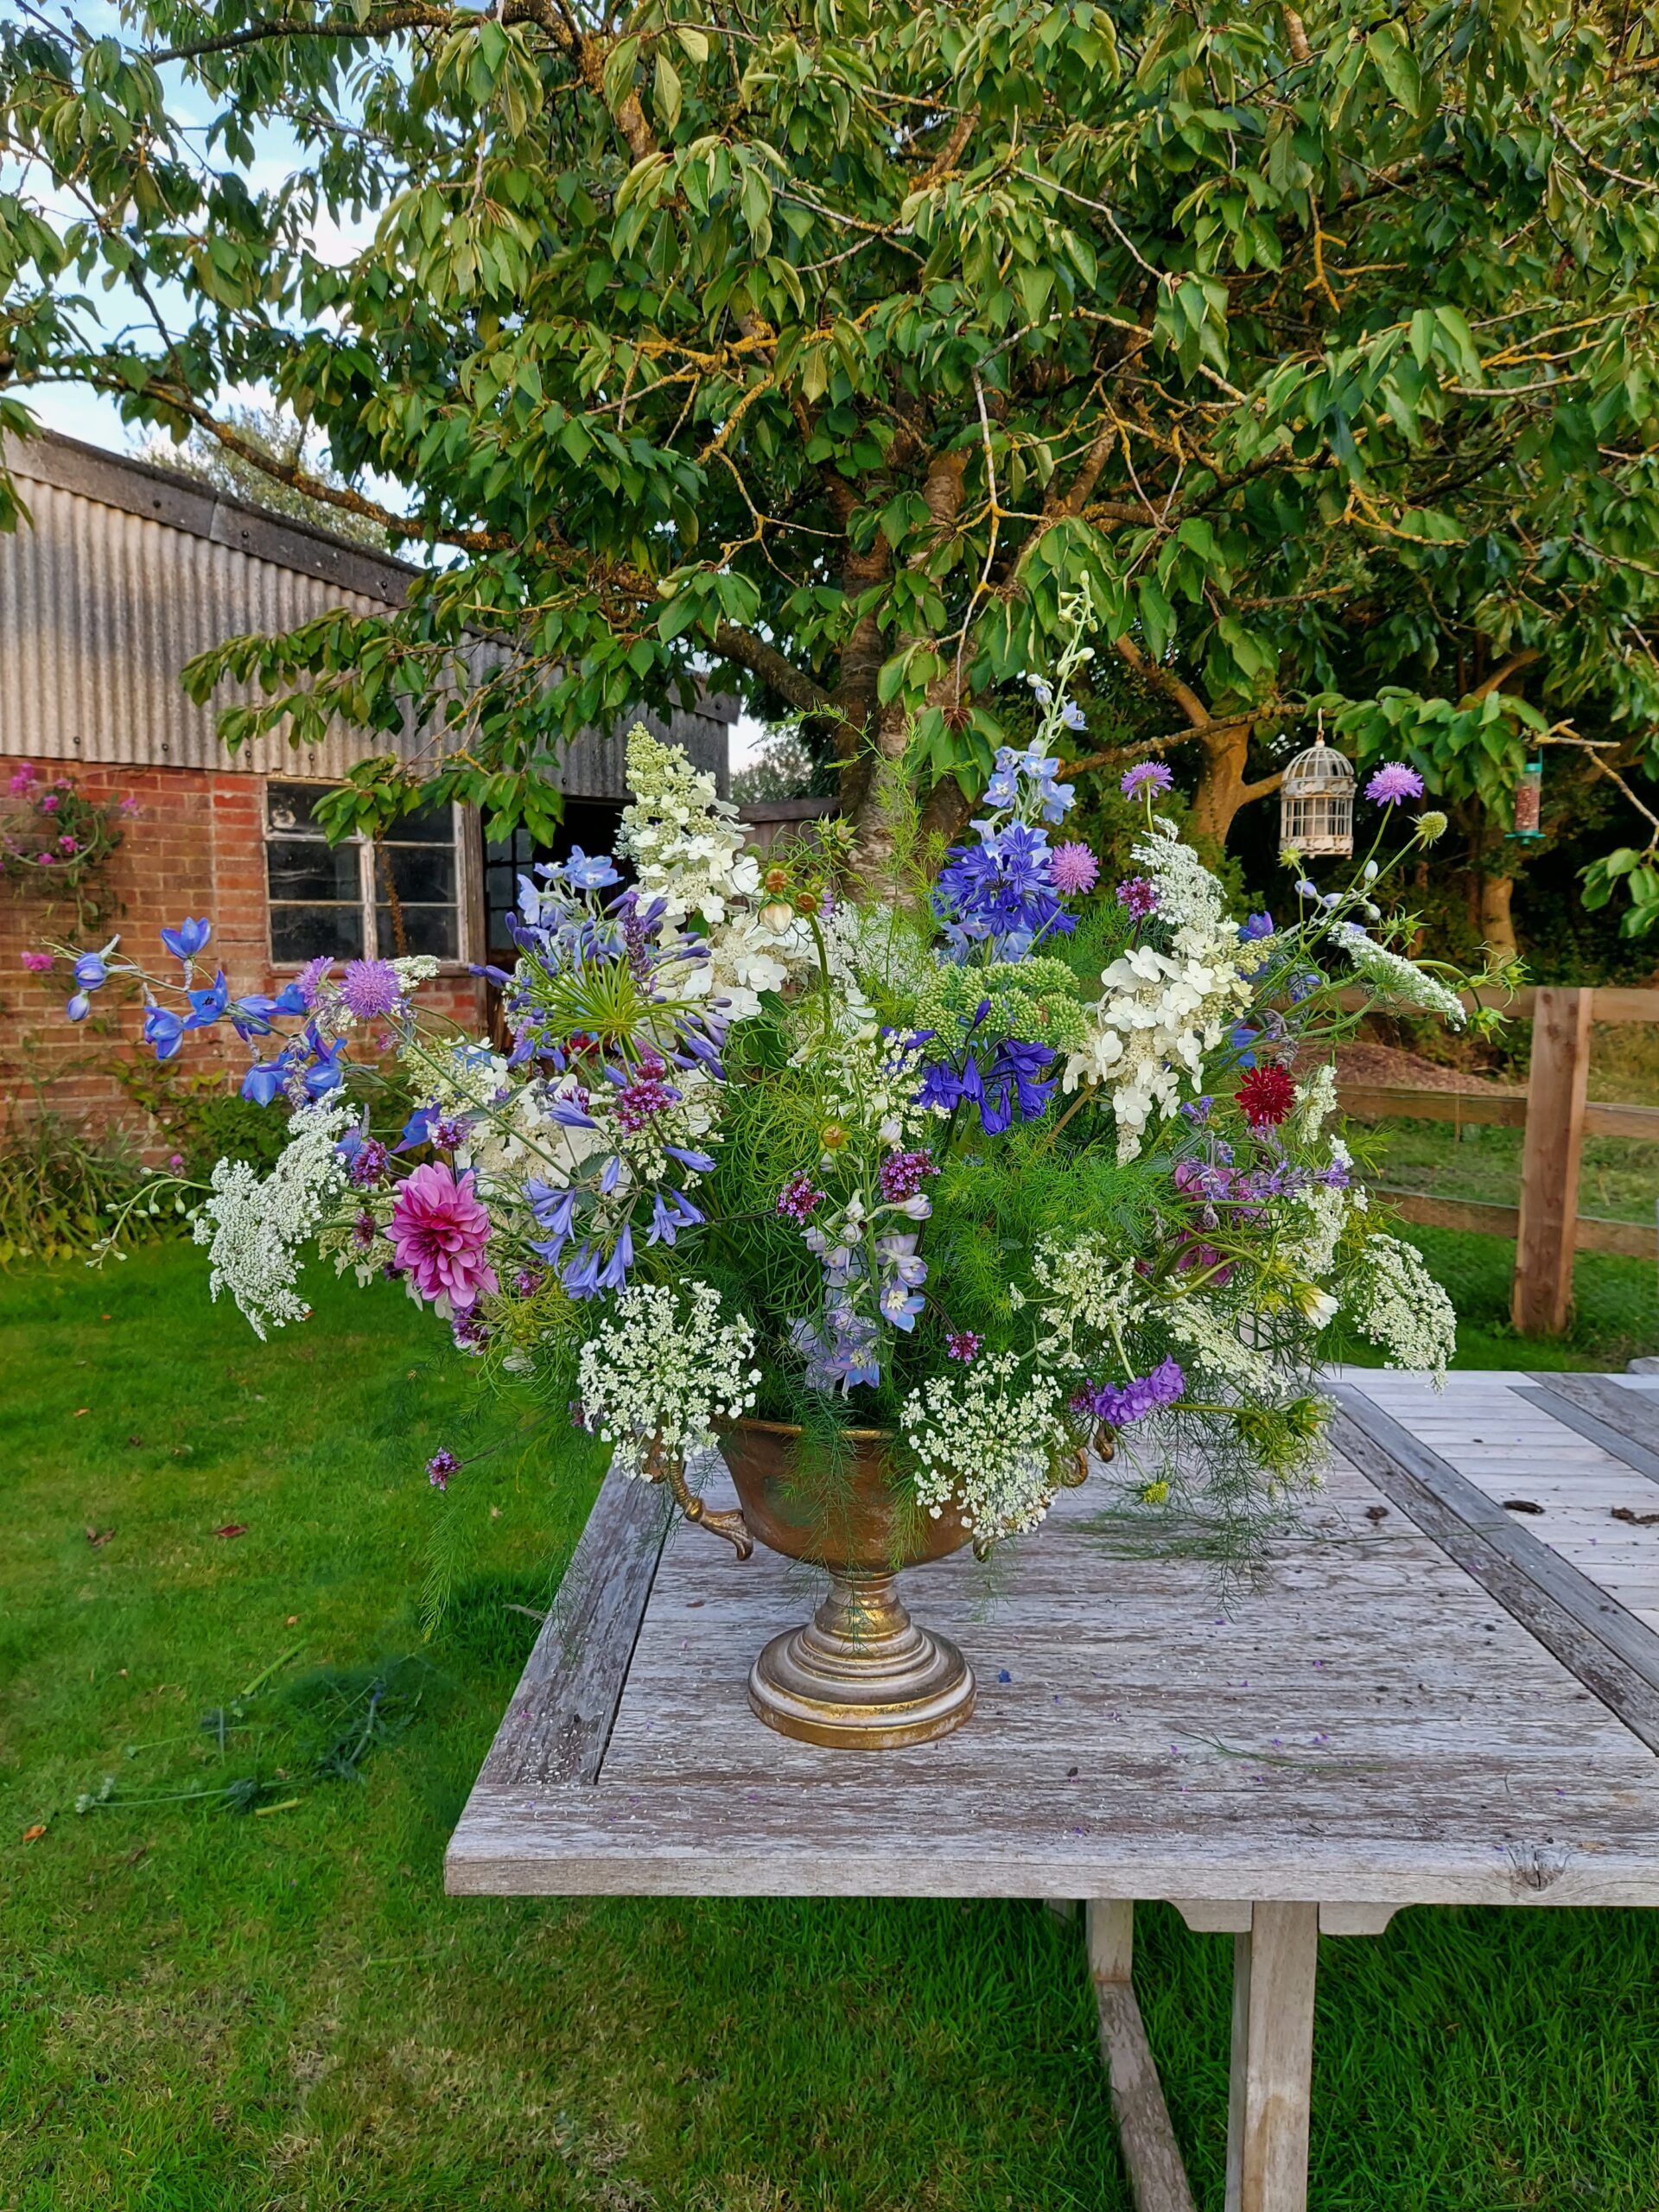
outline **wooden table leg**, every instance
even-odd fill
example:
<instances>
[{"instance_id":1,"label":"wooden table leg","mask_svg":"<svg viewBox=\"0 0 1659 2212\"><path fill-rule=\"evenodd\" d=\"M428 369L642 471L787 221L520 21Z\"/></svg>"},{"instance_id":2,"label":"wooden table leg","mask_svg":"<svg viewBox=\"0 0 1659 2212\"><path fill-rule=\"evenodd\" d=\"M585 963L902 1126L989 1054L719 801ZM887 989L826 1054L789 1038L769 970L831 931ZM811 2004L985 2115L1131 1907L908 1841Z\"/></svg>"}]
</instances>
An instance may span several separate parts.
<instances>
[{"instance_id":1,"label":"wooden table leg","mask_svg":"<svg viewBox=\"0 0 1659 2212\"><path fill-rule=\"evenodd\" d=\"M1313 1903L1255 1903L1250 1934L1236 1935L1225 2212L1306 2212L1313 2016L1319 1933L1319 1907Z\"/></svg>"},{"instance_id":2,"label":"wooden table leg","mask_svg":"<svg viewBox=\"0 0 1659 2212\"><path fill-rule=\"evenodd\" d=\"M1134 1904L1127 1900L1090 1900L1087 1905L1089 1954L1097 2005L1101 2051L1109 2075L1111 2101L1136 2212L1194 2212L1194 2204L1132 1984Z\"/></svg>"}]
</instances>

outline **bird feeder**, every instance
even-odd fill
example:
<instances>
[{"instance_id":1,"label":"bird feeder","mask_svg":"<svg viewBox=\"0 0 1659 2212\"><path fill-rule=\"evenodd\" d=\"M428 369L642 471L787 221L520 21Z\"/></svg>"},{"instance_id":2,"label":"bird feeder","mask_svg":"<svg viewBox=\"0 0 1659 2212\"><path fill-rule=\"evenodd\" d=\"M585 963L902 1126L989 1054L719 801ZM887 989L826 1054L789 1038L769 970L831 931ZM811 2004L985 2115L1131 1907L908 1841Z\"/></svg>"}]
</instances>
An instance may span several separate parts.
<instances>
[{"instance_id":1,"label":"bird feeder","mask_svg":"<svg viewBox=\"0 0 1659 2212\"><path fill-rule=\"evenodd\" d=\"M1522 842L1541 842L1542 834L1541 823L1542 761L1541 755L1529 760L1525 765L1516 785L1514 799L1513 827L1508 834L1510 839Z\"/></svg>"},{"instance_id":2,"label":"bird feeder","mask_svg":"<svg viewBox=\"0 0 1659 2212\"><path fill-rule=\"evenodd\" d=\"M1313 746L1295 756L1285 768L1281 790L1281 856L1313 857L1352 855L1355 771L1344 756L1327 747L1321 734Z\"/></svg>"}]
</instances>

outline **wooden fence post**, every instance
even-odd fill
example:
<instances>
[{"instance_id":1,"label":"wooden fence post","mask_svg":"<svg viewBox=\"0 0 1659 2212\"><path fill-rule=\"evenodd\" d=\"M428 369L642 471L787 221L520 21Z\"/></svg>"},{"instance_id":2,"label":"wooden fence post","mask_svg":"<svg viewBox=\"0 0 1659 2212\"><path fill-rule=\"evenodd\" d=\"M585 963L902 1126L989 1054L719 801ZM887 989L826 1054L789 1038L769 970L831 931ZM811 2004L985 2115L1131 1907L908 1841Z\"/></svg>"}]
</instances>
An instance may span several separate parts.
<instances>
[{"instance_id":1,"label":"wooden fence post","mask_svg":"<svg viewBox=\"0 0 1659 2212\"><path fill-rule=\"evenodd\" d=\"M1523 1334L1560 1334L1567 1327L1572 1302L1574 1238L1587 1086L1592 992L1586 988L1540 988L1535 995L1512 1307L1512 1321Z\"/></svg>"}]
</instances>

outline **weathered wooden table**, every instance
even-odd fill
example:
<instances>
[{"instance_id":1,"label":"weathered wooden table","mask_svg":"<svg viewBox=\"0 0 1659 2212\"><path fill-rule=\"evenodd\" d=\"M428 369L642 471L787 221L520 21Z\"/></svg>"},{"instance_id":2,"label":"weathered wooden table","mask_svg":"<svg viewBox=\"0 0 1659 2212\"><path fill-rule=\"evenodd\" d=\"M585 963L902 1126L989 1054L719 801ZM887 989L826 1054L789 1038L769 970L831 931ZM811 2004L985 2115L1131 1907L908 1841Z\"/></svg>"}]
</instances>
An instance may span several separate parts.
<instances>
[{"instance_id":1,"label":"weathered wooden table","mask_svg":"<svg viewBox=\"0 0 1659 2212\"><path fill-rule=\"evenodd\" d=\"M1101 1486L1062 1494L1046 1529L987 1570L962 1555L909 1577L912 1610L962 1643L981 1685L975 1717L944 1741L877 1756L815 1750L772 1734L748 1714L746 1671L764 1639L803 1617L811 1598L797 1569L764 1551L747 1564L696 1529L665 1535L656 1492L610 1480L449 1847L446 1878L452 1892L1017 1897L1086 1900L1103 2054L1139 2212L1178 2212L1192 2202L1130 1981L1134 1901L1170 1899L1194 1929L1232 1933L1236 1955L1228 2212L1298 2212L1304 2206L1318 1937L1376 1934L1403 1904L1659 1905L1659 1392L1628 1378L1459 1375L1438 1399L1420 1378L1351 1371L1338 1379L1339 1461L1299 1532L1275 1544L1261 1584L1224 1605L1205 1560L1133 1556L1099 1528Z\"/></svg>"}]
</instances>

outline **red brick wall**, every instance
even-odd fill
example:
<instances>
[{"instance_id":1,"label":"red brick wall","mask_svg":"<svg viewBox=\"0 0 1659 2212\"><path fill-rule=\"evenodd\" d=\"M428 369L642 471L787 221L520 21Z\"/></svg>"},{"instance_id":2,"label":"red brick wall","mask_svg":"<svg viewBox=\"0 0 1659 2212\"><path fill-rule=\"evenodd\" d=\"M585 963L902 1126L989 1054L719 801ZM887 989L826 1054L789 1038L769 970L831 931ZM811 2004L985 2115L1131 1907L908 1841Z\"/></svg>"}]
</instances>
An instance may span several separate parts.
<instances>
[{"instance_id":1,"label":"red brick wall","mask_svg":"<svg viewBox=\"0 0 1659 2212\"><path fill-rule=\"evenodd\" d=\"M235 993L275 990L292 967L274 970L269 959L263 830L263 779L238 772L35 763L47 777L67 772L90 798L131 797L138 810L125 823L123 844L100 880L101 900L110 916L93 944L119 931L123 950L156 972L167 973L175 964L158 943L158 930L189 916L211 919L214 932L207 957L223 965ZM24 970L19 956L48 938L79 944L73 903L48 904L0 884L0 1080L8 1105L29 1105L37 1094L51 1110L91 1124L135 1123L135 1114L105 1068L112 1057L134 1051L142 1018L136 1002L121 1006L113 986L93 996L94 1016L79 1027L63 1018L70 985L63 965L43 977ZM422 1005L476 1029L484 1021L482 984L464 972L447 972L422 992ZM247 1063L248 1052L226 1026L188 1039L174 1065L194 1071L222 1065L232 1087ZM6 785L19 760L0 754L0 805L10 804Z\"/></svg>"}]
</instances>

